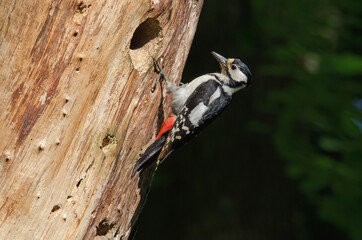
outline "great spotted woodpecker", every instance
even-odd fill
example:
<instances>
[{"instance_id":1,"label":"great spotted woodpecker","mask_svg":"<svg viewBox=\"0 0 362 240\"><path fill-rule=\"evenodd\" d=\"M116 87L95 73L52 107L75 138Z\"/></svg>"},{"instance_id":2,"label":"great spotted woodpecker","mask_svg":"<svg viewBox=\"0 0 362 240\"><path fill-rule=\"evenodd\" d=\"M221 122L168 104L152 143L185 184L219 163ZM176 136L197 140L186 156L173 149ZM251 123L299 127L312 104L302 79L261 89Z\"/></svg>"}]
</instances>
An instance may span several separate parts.
<instances>
[{"instance_id":1,"label":"great spotted woodpecker","mask_svg":"<svg viewBox=\"0 0 362 240\"><path fill-rule=\"evenodd\" d=\"M182 145L194 137L229 105L233 94L239 90L247 86L251 80L251 73L248 67L240 60L231 58L227 59L216 52L211 52L221 66L221 73L212 73L200 76L189 83L178 86L168 81L164 74L163 69L158 65L157 60L155 63L158 67L163 78L166 82L166 87L167 93L172 95L172 105L173 115L162 124L161 129L154 142L141 155L134 168L132 176L137 172L141 170L156 160L158 165L175 149Z\"/></svg>"}]
</instances>

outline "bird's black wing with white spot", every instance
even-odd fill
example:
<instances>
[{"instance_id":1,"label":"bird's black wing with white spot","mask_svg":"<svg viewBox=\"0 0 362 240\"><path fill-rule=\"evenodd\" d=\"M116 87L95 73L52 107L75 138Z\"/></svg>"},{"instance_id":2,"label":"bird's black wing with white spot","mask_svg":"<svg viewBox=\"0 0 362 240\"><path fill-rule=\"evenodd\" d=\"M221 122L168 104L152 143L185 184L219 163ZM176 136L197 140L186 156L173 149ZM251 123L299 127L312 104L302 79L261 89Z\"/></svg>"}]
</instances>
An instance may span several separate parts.
<instances>
[{"instance_id":1,"label":"bird's black wing with white spot","mask_svg":"<svg viewBox=\"0 0 362 240\"><path fill-rule=\"evenodd\" d=\"M198 134L198 132L210 123L216 116L220 114L225 107L230 103L231 97L224 92L221 84L217 81L211 79L199 85L191 95L190 95L177 118L165 145L165 152L169 149L174 149L180 146Z\"/></svg>"}]
</instances>

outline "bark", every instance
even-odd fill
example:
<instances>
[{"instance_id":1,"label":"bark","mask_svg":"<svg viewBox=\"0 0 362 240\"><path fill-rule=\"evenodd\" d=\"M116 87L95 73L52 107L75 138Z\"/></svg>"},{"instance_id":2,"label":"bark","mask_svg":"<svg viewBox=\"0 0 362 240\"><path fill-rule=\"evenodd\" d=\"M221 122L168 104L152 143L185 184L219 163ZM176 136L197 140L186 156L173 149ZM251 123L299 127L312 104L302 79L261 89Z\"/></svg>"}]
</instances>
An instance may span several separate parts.
<instances>
[{"instance_id":1,"label":"bark","mask_svg":"<svg viewBox=\"0 0 362 240\"><path fill-rule=\"evenodd\" d=\"M157 130L169 110L168 102L162 99L160 85L153 94L151 88L157 76L152 66L152 57L164 59L166 73L171 81L179 82L196 27L203 0L175 1L170 0L136 1L69 1L53 0L25 1L5 0L0 3L0 89L1 93L0 110L0 239L112 239L131 239L137 217L145 201L152 175L152 168L138 176L130 178L139 150L154 138Z\"/></svg>"}]
</instances>

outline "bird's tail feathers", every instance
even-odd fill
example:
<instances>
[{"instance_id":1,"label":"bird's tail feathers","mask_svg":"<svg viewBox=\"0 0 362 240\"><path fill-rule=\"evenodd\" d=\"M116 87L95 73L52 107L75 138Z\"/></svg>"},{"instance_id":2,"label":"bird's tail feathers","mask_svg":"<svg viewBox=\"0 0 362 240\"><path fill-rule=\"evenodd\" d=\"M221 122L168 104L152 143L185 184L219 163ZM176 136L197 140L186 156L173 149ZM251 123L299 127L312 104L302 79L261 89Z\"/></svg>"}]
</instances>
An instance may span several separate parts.
<instances>
[{"instance_id":1,"label":"bird's tail feathers","mask_svg":"<svg viewBox=\"0 0 362 240\"><path fill-rule=\"evenodd\" d=\"M132 173L132 177L134 176L136 172L140 171L151 164L157 160L158 156L161 151L164 144L167 138L168 132L167 132L157 139L146 149L144 153L142 153L139 159L136 164Z\"/></svg>"}]
</instances>

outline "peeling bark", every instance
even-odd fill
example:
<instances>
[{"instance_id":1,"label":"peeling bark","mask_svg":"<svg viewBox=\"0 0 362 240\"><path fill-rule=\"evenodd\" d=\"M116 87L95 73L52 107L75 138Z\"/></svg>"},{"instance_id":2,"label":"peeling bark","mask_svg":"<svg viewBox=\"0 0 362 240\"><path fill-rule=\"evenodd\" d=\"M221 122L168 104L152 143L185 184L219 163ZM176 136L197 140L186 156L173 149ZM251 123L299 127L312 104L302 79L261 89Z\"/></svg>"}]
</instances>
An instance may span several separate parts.
<instances>
[{"instance_id":1,"label":"peeling bark","mask_svg":"<svg viewBox=\"0 0 362 240\"><path fill-rule=\"evenodd\" d=\"M203 1L155 1L65 1L55 0L23 1L5 0L0 3L0 89L1 93L0 110L0 239L130 239L134 225L145 201L152 176L152 169L143 172L140 177L130 178L138 154L142 147L154 138L158 128L169 111L168 102L162 99L160 86L153 94L150 90L157 76L153 70L152 57L164 59L166 73L171 81L179 82L196 28Z\"/></svg>"}]
</instances>

